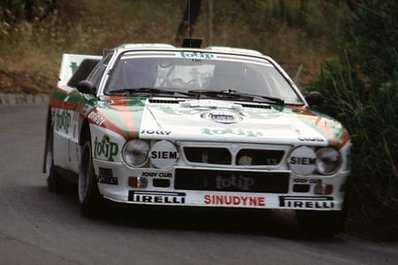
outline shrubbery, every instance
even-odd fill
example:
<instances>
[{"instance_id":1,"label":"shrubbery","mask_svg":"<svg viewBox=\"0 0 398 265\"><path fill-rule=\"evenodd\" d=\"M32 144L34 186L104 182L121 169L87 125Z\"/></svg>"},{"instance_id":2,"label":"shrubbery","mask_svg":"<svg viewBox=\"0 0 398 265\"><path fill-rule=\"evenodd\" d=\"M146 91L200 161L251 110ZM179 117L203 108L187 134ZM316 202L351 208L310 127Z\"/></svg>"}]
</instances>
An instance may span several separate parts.
<instances>
[{"instance_id":1,"label":"shrubbery","mask_svg":"<svg viewBox=\"0 0 398 265\"><path fill-rule=\"evenodd\" d=\"M397 56L398 38L398 20L396 14L398 10L398 2L381 0L379 1L365 1L355 6L354 16L346 38L342 46L340 58L330 62L324 67L320 76L312 88L323 93L326 99L323 111L337 118L345 124L352 135L353 144L352 159L352 174L349 185L350 189L349 198L350 204L348 229L367 234L382 239L398 238L398 60Z\"/></svg>"}]
</instances>

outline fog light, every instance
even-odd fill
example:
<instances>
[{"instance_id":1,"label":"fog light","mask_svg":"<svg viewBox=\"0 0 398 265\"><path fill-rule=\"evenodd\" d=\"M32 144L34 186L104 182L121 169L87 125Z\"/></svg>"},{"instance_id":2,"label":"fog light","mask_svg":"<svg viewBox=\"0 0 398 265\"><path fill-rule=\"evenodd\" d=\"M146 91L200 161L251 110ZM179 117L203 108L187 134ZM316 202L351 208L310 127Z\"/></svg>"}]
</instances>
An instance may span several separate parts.
<instances>
[{"instance_id":1,"label":"fog light","mask_svg":"<svg viewBox=\"0 0 398 265\"><path fill-rule=\"evenodd\" d=\"M324 193L325 195L329 195L333 193L333 185L329 184L326 184L324 188Z\"/></svg>"},{"instance_id":2,"label":"fog light","mask_svg":"<svg viewBox=\"0 0 398 265\"><path fill-rule=\"evenodd\" d=\"M329 184L321 185L323 184L319 183L314 186L314 193L317 195L328 195L332 194L334 189L333 185Z\"/></svg>"},{"instance_id":3,"label":"fog light","mask_svg":"<svg viewBox=\"0 0 398 265\"><path fill-rule=\"evenodd\" d=\"M309 192L310 188L310 185L306 184L294 184L293 187L293 192L297 192L304 193Z\"/></svg>"},{"instance_id":4,"label":"fog light","mask_svg":"<svg viewBox=\"0 0 398 265\"><path fill-rule=\"evenodd\" d=\"M156 187L164 187L162 188L170 187L170 180L168 179L155 179L157 178L153 179L153 186Z\"/></svg>"},{"instance_id":5,"label":"fog light","mask_svg":"<svg viewBox=\"0 0 398 265\"><path fill-rule=\"evenodd\" d=\"M133 176L128 178L128 184L130 187L137 188L146 188L148 184L148 182L147 178L141 177L140 177Z\"/></svg>"}]
</instances>

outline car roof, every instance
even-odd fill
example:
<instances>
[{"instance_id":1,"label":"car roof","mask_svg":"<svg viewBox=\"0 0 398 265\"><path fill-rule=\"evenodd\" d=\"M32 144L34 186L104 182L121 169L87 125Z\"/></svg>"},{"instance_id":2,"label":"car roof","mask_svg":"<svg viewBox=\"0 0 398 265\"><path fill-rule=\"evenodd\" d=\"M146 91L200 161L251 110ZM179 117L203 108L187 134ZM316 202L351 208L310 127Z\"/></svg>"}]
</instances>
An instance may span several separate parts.
<instances>
[{"instance_id":1,"label":"car roof","mask_svg":"<svg viewBox=\"0 0 398 265\"><path fill-rule=\"evenodd\" d=\"M269 57L256 50L223 46L211 46L204 48L197 48L177 47L170 44L160 43L125 43L113 49L118 52L132 51L149 50L156 50L179 51L190 51L209 52L209 51L228 54L240 55L253 56L265 58L269 59Z\"/></svg>"}]
</instances>

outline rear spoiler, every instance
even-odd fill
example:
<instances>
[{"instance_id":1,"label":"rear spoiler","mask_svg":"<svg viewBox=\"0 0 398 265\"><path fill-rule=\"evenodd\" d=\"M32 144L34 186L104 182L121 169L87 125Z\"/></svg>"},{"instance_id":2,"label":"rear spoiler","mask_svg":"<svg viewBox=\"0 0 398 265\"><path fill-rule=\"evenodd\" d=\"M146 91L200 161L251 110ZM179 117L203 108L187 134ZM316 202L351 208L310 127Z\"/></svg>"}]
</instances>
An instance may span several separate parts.
<instances>
[{"instance_id":1,"label":"rear spoiler","mask_svg":"<svg viewBox=\"0 0 398 265\"><path fill-rule=\"evenodd\" d=\"M69 81L78 68L82 61L86 59L97 60L99 61L102 57L102 56L87 55L75 54L63 54L62 59L58 83L58 87L62 87L67 86Z\"/></svg>"}]
</instances>

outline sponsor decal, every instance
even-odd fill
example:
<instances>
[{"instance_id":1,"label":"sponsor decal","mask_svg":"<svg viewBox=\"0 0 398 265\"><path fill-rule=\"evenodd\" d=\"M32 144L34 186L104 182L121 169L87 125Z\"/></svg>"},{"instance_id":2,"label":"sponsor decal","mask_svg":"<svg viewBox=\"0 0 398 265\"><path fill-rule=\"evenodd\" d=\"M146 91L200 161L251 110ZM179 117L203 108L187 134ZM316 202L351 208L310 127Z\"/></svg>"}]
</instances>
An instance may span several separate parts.
<instances>
[{"instance_id":1,"label":"sponsor decal","mask_svg":"<svg viewBox=\"0 0 398 265\"><path fill-rule=\"evenodd\" d=\"M57 111L55 118L56 122L55 121L55 126L57 131L63 130L64 131L68 134L71 123L72 118L70 113L66 110L65 109Z\"/></svg>"},{"instance_id":2,"label":"sponsor decal","mask_svg":"<svg viewBox=\"0 0 398 265\"><path fill-rule=\"evenodd\" d=\"M99 157L104 157L109 161L114 161L114 157L118 154L119 150L119 145L118 147L117 143L113 142L110 141L110 137L108 135L104 135L102 139L103 140L99 140L97 136L94 141L94 155L96 158Z\"/></svg>"},{"instance_id":3,"label":"sponsor decal","mask_svg":"<svg viewBox=\"0 0 398 265\"><path fill-rule=\"evenodd\" d=\"M112 169L99 167L99 173L97 179L99 183L113 185L118 185L118 178L113 176L113 174Z\"/></svg>"},{"instance_id":4,"label":"sponsor decal","mask_svg":"<svg viewBox=\"0 0 398 265\"><path fill-rule=\"evenodd\" d=\"M157 159L166 160L170 160L168 159L175 160L177 158L178 154L176 151L156 151L152 150L150 154L150 158L154 160L159 160Z\"/></svg>"},{"instance_id":5,"label":"sponsor decal","mask_svg":"<svg viewBox=\"0 0 398 265\"><path fill-rule=\"evenodd\" d=\"M279 206L283 208L290 208L311 209L331 209L335 208L335 204L333 200L333 197L307 197L287 196L280 196L279 199Z\"/></svg>"},{"instance_id":6,"label":"sponsor decal","mask_svg":"<svg viewBox=\"0 0 398 265\"><path fill-rule=\"evenodd\" d=\"M68 66L71 68L72 73L73 75L76 71L78 67L78 66L76 62L70 62L72 63Z\"/></svg>"},{"instance_id":7,"label":"sponsor decal","mask_svg":"<svg viewBox=\"0 0 398 265\"><path fill-rule=\"evenodd\" d=\"M162 192L142 191L129 191L128 200L132 202L147 203L151 203L172 204L185 204L185 199L186 195L185 193L175 192Z\"/></svg>"},{"instance_id":8,"label":"sponsor decal","mask_svg":"<svg viewBox=\"0 0 398 265\"><path fill-rule=\"evenodd\" d=\"M214 110L206 112L205 112L200 115L203 119L207 119L212 121L220 123L227 124L235 123L241 120L242 118L235 113L230 111L226 111L218 110L220 111Z\"/></svg>"},{"instance_id":9,"label":"sponsor decal","mask_svg":"<svg viewBox=\"0 0 398 265\"><path fill-rule=\"evenodd\" d=\"M316 158L312 157L290 157L289 163L295 165L315 165L316 161Z\"/></svg>"},{"instance_id":10,"label":"sponsor decal","mask_svg":"<svg viewBox=\"0 0 398 265\"><path fill-rule=\"evenodd\" d=\"M223 205L244 206L265 206L266 201L265 197L255 196L246 196L224 195L212 195L206 194L208 195L204 195L204 203L207 205Z\"/></svg>"},{"instance_id":11,"label":"sponsor decal","mask_svg":"<svg viewBox=\"0 0 398 265\"><path fill-rule=\"evenodd\" d=\"M173 132L172 131L158 130L143 130L139 133L144 135L146 134L147 135L169 135Z\"/></svg>"},{"instance_id":12,"label":"sponsor decal","mask_svg":"<svg viewBox=\"0 0 398 265\"><path fill-rule=\"evenodd\" d=\"M89 104L84 104L82 110L82 114L85 115L86 115L92 111L93 108L94 107Z\"/></svg>"},{"instance_id":13,"label":"sponsor decal","mask_svg":"<svg viewBox=\"0 0 398 265\"><path fill-rule=\"evenodd\" d=\"M293 181L295 183L307 184L305 183L313 184L322 183L322 180L320 179L315 179L299 178L294 178Z\"/></svg>"},{"instance_id":14,"label":"sponsor decal","mask_svg":"<svg viewBox=\"0 0 398 265\"><path fill-rule=\"evenodd\" d=\"M142 172L141 175L143 177L149 177L156 178L154 177L165 178L172 178L173 176L173 174L169 172Z\"/></svg>"},{"instance_id":15,"label":"sponsor decal","mask_svg":"<svg viewBox=\"0 0 398 265\"><path fill-rule=\"evenodd\" d=\"M176 163L179 154L175 145L168 141L164 140L156 142L152 147L149 153L149 157L153 165L158 168L167 168L172 166Z\"/></svg>"},{"instance_id":16,"label":"sponsor decal","mask_svg":"<svg viewBox=\"0 0 398 265\"><path fill-rule=\"evenodd\" d=\"M238 136L255 137L259 137L263 136L262 132L260 131L251 130L237 129L229 129L231 128L223 129L217 129L203 128L201 132L204 134L213 136L216 135L233 135Z\"/></svg>"},{"instance_id":17,"label":"sponsor decal","mask_svg":"<svg viewBox=\"0 0 398 265\"><path fill-rule=\"evenodd\" d=\"M88 116L89 120L90 119L98 125L100 126L104 123L105 119L105 118L95 112L91 112Z\"/></svg>"},{"instance_id":18,"label":"sponsor decal","mask_svg":"<svg viewBox=\"0 0 398 265\"><path fill-rule=\"evenodd\" d=\"M295 173L299 175L308 175L313 173L316 167L316 158L317 160L316 154L313 149L310 148L305 146L301 146L293 150L288 159L288 164L290 169Z\"/></svg>"},{"instance_id":19,"label":"sponsor decal","mask_svg":"<svg viewBox=\"0 0 398 265\"><path fill-rule=\"evenodd\" d=\"M322 138L314 137L300 137L298 138L300 141L307 142L323 142L326 141Z\"/></svg>"},{"instance_id":20,"label":"sponsor decal","mask_svg":"<svg viewBox=\"0 0 398 265\"><path fill-rule=\"evenodd\" d=\"M248 190L254 185L254 179L249 177L245 177L241 175L224 176L218 175L216 178L216 185L217 189L222 190L228 189L232 187L239 188L237 189L249 191Z\"/></svg>"},{"instance_id":21,"label":"sponsor decal","mask_svg":"<svg viewBox=\"0 0 398 265\"><path fill-rule=\"evenodd\" d=\"M197 52L185 51L178 54L176 55L179 56L179 55L184 58L195 59L215 59L217 58L215 54L202 52Z\"/></svg>"}]
</instances>

